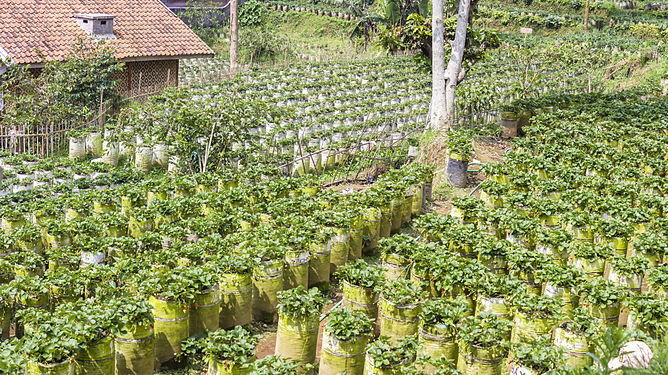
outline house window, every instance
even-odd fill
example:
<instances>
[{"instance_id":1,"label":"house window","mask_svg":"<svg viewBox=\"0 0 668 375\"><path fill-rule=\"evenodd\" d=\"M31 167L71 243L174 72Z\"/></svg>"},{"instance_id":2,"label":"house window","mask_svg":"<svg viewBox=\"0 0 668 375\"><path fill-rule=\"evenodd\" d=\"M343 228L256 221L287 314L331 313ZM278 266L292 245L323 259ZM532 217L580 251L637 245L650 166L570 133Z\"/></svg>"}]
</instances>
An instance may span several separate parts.
<instances>
[{"instance_id":1,"label":"house window","mask_svg":"<svg viewBox=\"0 0 668 375\"><path fill-rule=\"evenodd\" d=\"M101 25L106 25L106 21L101 21Z\"/></svg>"}]
</instances>

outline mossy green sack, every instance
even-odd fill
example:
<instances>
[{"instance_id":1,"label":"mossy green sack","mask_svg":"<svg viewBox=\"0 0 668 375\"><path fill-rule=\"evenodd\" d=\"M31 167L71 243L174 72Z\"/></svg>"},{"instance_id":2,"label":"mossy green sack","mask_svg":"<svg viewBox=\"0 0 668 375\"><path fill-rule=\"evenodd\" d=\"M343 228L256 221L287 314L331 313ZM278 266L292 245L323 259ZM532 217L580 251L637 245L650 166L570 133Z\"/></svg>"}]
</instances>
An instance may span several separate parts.
<instances>
[{"instance_id":1,"label":"mossy green sack","mask_svg":"<svg viewBox=\"0 0 668 375\"><path fill-rule=\"evenodd\" d=\"M191 306L189 328L189 335L192 336L203 333L207 330L213 332L219 328L220 301L220 293L219 286L217 285L214 287L203 291L195 296L194 302Z\"/></svg>"},{"instance_id":2,"label":"mossy green sack","mask_svg":"<svg viewBox=\"0 0 668 375\"><path fill-rule=\"evenodd\" d=\"M460 342L457 364L457 369L461 371L463 375L501 375L503 370L505 370L505 360L507 355L503 349L499 346L493 347L479 347Z\"/></svg>"},{"instance_id":3,"label":"mossy green sack","mask_svg":"<svg viewBox=\"0 0 668 375\"><path fill-rule=\"evenodd\" d=\"M381 218L381 211L377 208L372 207L365 210L363 228L363 242L365 237L368 241L367 243L363 243L363 250L365 251L370 250L376 248L378 244L378 240L380 236Z\"/></svg>"},{"instance_id":4,"label":"mossy green sack","mask_svg":"<svg viewBox=\"0 0 668 375\"><path fill-rule=\"evenodd\" d=\"M279 318L276 339L275 353L283 357L288 358L303 364L311 364L315 363L318 334L319 326L319 315L308 317L293 317L279 314Z\"/></svg>"},{"instance_id":5,"label":"mossy green sack","mask_svg":"<svg viewBox=\"0 0 668 375\"><path fill-rule=\"evenodd\" d=\"M250 274L222 274L219 280L221 297L219 317L219 327L225 329L232 328L237 325L244 325L249 324L252 320L252 292L253 288L252 277Z\"/></svg>"},{"instance_id":6,"label":"mossy green sack","mask_svg":"<svg viewBox=\"0 0 668 375\"><path fill-rule=\"evenodd\" d=\"M286 290L302 286L308 289L309 279L309 251L288 251L285 256L285 267L283 273L283 289Z\"/></svg>"},{"instance_id":7,"label":"mossy green sack","mask_svg":"<svg viewBox=\"0 0 668 375\"><path fill-rule=\"evenodd\" d=\"M76 358L75 367L75 373L78 375L113 375L115 371L114 340L110 337L105 337L87 346L85 349L81 350Z\"/></svg>"},{"instance_id":8,"label":"mossy green sack","mask_svg":"<svg viewBox=\"0 0 668 375\"><path fill-rule=\"evenodd\" d=\"M114 341L116 374L121 375L137 375L152 374L155 366L155 348L154 350L155 338L153 328L149 325L136 325L127 328L128 333L116 337Z\"/></svg>"},{"instance_id":9,"label":"mossy green sack","mask_svg":"<svg viewBox=\"0 0 668 375\"><path fill-rule=\"evenodd\" d=\"M365 361L364 370L363 375L402 375L403 373L402 369L403 365L392 367L377 367L374 363L372 358L367 354Z\"/></svg>"},{"instance_id":10,"label":"mossy green sack","mask_svg":"<svg viewBox=\"0 0 668 375\"><path fill-rule=\"evenodd\" d=\"M343 280L343 297L342 301L344 306L348 306L352 309L361 310L371 319L375 321L378 314L378 294L372 290L370 290L350 284Z\"/></svg>"},{"instance_id":11,"label":"mossy green sack","mask_svg":"<svg viewBox=\"0 0 668 375\"><path fill-rule=\"evenodd\" d=\"M388 205L381 207L381 218L379 232L379 237L388 237L391 235L393 218L393 211L391 205Z\"/></svg>"},{"instance_id":12,"label":"mossy green sack","mask_svg":"<svg viewBox=\"0 0 668 375\"><path fill-rule=\"evenodd\" d=\"M404 198L394 198L391 202L392 215L391 224L391 233L397 233L403 223L404 203Z\"/></svg>"},{"instance_id":13,"label":"mossy green sack","mask_svg":"<svg viewBox=\"0 0 668 375\"><path fill-rule=\"evenodd\" d=\"M154 327L155 339L155 357L157 362L162 363L166 362L174 358L177 354L181 353L181 342L189 337L189 307L180 302L159 299L152 296L148 300L153 307L155 323Z\"/></svg>"},{"instance_id":14,"label":"mossy green sack","mask_svg":"<svg viewBox=\"0 0 668 375\"><path fill-rule=\"evenodd\" d=\"M330 281L330 252L328 242L320 242L310 244L310 252L308 281L309 287L318 287L324 290L328 290Z\"/></svg>"},{"instance_id":15,"label":"mossy green sack","mask_svg":"<svg viewBox=\"0 0 668 375\"><path fill-rule=\"evenodd\" d=\"M217 359L213 359L209 360L207 375L248 375L252 373L252 362L256 360L253 358L247 366L243 366L239 364L231 362L221 360Z\"/></svg>"},{"instance_id":16,"label":"mossy green sack","mask_svg":"<svg viewBox=\"0 0 668 375\"><path fill-rule=\"evenodd\" d=\"M26 375L74 375L74 367L72 364L71 360L68 359L62 362L51 364L45 364L28 361L26 365Z\"/></svg>"},{"instance_id":17,"label":"mossy green sack","mask_svg":"<svg viewBox=\"0 0 668 375\"><path fill-rule=\"evenodd\" d=\"M368 337L356 337L345 341L336 339L326 328L323 332L322 346L319 369L319 375L336 375L344 372L348 375L362 375L364 371L365 355L365 349L368 341Z\"/></svg>"},{"instance_id":18,"label":"mossy green sack","mask_svg":"<svg viewBox=\"0 0 668 375\"><path fill-rule=\"evenodd\" d=\"M528 317L524 314L519 312L514 315L513 320L515 324L512 330L511 338L511 342L515 343L524 342L529 342L537 340L541 336L550 334L554 328L558 323L557 319L550 318Z\"/></svg>"},{"instance_id":19,"label":"mossy green sack","mask_svg":"<svg viewBox=\"0 0 668 375\"><path fill-rule=\"evenodd\" d=\"M433 359L437 359L440 357L444 357L451 360L456 364L458 353L458 345L454 338L447 333L444 329L433 325L426 325L421 322L418 331L423 350L423 354L428 356ZM434 367L428 365L425 369L429 373L433 372Z\"/></svg>"},{"instance_id":20,"label":"mossy green sack","mask_svg":"<svg viewBox=\"0 0 668 375\"><path fill-rule=\"evenodd\" d=\"M381 295L380 302L380 335L389 337L395 339L406 337L417 333L419 320L418 317L421 311L421 303L401 305L396 305L386 300Z\"/></svg>"},{"instance_id":21,"label":"mossy green sack","mask_svg":"<svg viewBox=\"0 0 668 375\"><path fill-rule=\"evenodd\" d=\"M283 259L275 260L263 261L254 268L253 279L253 320L264 321L271 321L276 311L276 307L278 303L277 293L283 289Z\"/></svg>"},{"instance_id":22,"label":"mossy green sack","mask_svg":"<svg viewBox=\"0 0 668 375\"><path fill-rule=\"evenodd\" d=\"M344 265L348 260L350 241L350 232L348 229L340 228L335 228L336 233L332 238L330 242L330 248L331 252L330 257L330 275L336 272L337 267Z\"/></svg>"},{"instance_id":23,"label":"mossy green sack","mask_svg":"<svg viewBox=\"0 0 668 375\"><path fill-rule=\"evenodd\" d=\"M566 358L566 362L571 368L576 369L591 365L592 363L592 358L587 355L591 348L587 340L583 335L579 335L568 331L561 328L557 328L554 333L554 343L555 347L563 349L565 353L564 354Z\"/></svg>"}]
</instances>

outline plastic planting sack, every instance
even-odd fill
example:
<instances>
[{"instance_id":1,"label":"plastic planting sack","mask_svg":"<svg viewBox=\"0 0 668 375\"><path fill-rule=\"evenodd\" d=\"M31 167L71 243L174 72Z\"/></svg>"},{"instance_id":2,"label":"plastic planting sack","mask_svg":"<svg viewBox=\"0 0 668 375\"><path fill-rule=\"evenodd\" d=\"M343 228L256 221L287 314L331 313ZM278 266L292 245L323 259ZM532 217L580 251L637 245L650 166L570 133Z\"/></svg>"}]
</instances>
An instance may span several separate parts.
<instances>
[{"instance_id":1,"label":"plastic planting sack","mask_svg":"<svg viewBox=\"0 0 668 375\"><path fill-rule=\"evenodd\" d=\"M378 244L378 240L380 236L381 216L381 211L377 208L368 208L365 213L364 217L363 230L363 237L366 237L369 241L364 248L365 251L370 250L376 248Z\"/></svg>"},{"instance_id":2,"label":"plastic planting sack","mask_svg":"<svg viewBox=\"0 0 668 375\"><path fill-rule=\"evenodd\" d=\"M119 148L117 143L107 141L103 141L103 150L102 160L103 162L112 166L117 166L119 161Z\"/></svg>"},{"instance_id":3,"label":"plastic planting sack","mask_svg":"<svg viewBox=\"0 0 668 375\"><path fill-rule=\"evenodd\" d=\"M29 361L27 362L26 369L26 375L74 375L74 368L72 362L68 359L62 362L51 364L45 364Z\"/></svg>"},{"instance_id":4,"label":"plastic planting sack","mask_svg":"<svg viewBox=\"0 0 668 375\"><path fill-rule=\"evenodd\" d=\"M511 315L508 303L504 298L490 297L479 295L477 299L476 311L476 315L479 315L483 313L489 313L495 315L500 318L510 319Z\"/></svg>"},{"instance_id":5,"label":"plastic planting sack","mask_svg":"<svg viewBox=\"0 0 668 375\"><path fill-rule=\"evenodd\" d=\"M232 362L224 361L216 359L212 359L209 361L207 375L250 375L253 370L251 364L245 366Z\"/></svg>"},{"instance_id":6,"label":"plastic planting sack","mask_svg":"<svg viewBox=\"0 0 668 375\"><path fill-rule=\"evenodd\" d=\"M154 325L155 339L155 357L157 362L162 363L166 362L174 358L177 354L181 353L181 342L189 337L189 307L180 302L170 301L158 299L154 297L150 297L149 302L153 307L155 323Z\"/></svg>"},{"instance_id":7,"label":"plastic planting sack","mask_svg":"<svg viewBox=\"0 0 668 375\"><path fill-rule=\"evenodd\" d=\"M75 373L78 375L114 375L115 368L114 363L114 340L110 337L105 337L89 345L83 350L81 350L76 358L75 366Z\"/></svg>"},{"instance_id":8,"label":"plastic planting sack","mask_svg":"<svg viewBox=\"0 0 668 375\"><path fill-rule=\"evenodd\" d=\"M213 332L219 328L220 301L220 291L217 285L214 287L204 291L196 295L190 310L189 335L192 336L205 332L207 330Z\"/></svg>"},{"instance_id":9,"label":"plastic planting sack","mask_svg":"<svg viewBox=\"0 0 668 375\"><path fill-rule=\"evenodd\" d=\"M77 138L73 137L70 137L69 142L69 160L81 160L85 159L86 155L86 138L84 137Z\"/></svg>"},{"instance_id":10,"label":"plastic planting sack","mask_svg":"<svg viewBox=\"0 0 668 375\"><path fill-rule=\"evenodd\" d=\"M448 160L446 174L447 172L448 181L456 188L465 188L467 185L467 179L468 161L464 161L455 159L451 156Z\"/></svg>"},{"instance_id":11,"label":"plastic planting sack","mask_svg":"<svg viewBox=\"0 0 668 375\"><path fill-rule=\"evenodd\" d=\"M403 365L389 367L381 366L376 366L374 363L372 358L367 354L365 361L364 370L363 375L402 375L403 373L402 369Z\"/></svg>"},{"instance_id":12,"label":"plastic planting sack","mask_svg":"<svg viewBox=\"0 0 668 375\"><path fill-rule=\"evenodd\" d=\"M562 328L557 328L554 333L554 343L555 347L563 349L565 353L564 354L566 358L566 362L571 368L576 369L584 367L592 364L592 358L587 355L591 348L589 343L584 335L579 335L568 331Z\"/></svg>"},{"instance_id":13,"label":"plastic planting sack","mask_svg":"<svg viewBox=\"0 0 668 375\"><path fill-rule=\"evenodd\" d=\"M541 336L550 334L554 328L558 323L558 321L552 318L527 317L524 313L518 312L512 317L515 324L512 330L511 337L511 342L515 343L535 341Z\"/></svg>"},{"instance_id":14,"label":"plastic planting sack","mask_svg":"<svg viewBox=\"0 0 668 375\"><path fill-rule=\"evenodd\" d=\"M413 196L411 208L412 214L412 216L417 216L421 214L422 213L423 195L423 187L420 185L416 185L413 189Z\"/></svg>"},{"instance_id":15,"label":"plastic planting sack","mask_svg":"<svg viewBox=\"0 0 668 375\"><path fill-rule=\"evenodd\" d=\"M329 249L328 242L322 242L320 243L312 243L310 246L310 252L308 280L309 287L318 287L324 290L329 290L330 274L330 255L331 253Z\"/></svg>"},{"instance_id":16,"label":"plastic planting sack","mask_svg":"<svg viewBox=\"0 0 668 375\"><path fill-rule=\"evenodd\" d=\"M102 148L103 143L102 134L99 132L91 132L86 138L86 149L87 153L96 158L102 156L103 150L103 146Z\"/></svg>"},{"instance_id":17,"label":"plastic planting sack","mask_svg":"<svg viewBox=\"0 0 668 375\"><path fill-rule=\"evenodd\" d=\"M343 280L343 305L352 308L350 309L362 310L368 317L374 321L376 320L378 313L378 294L371 290L369 290L353 285Z\"/></svg>"},{"instance_id":18,"label":"plastic planting sack","mask_svg":"<svg viewBox=\"0 0 668 375\"><path fill-rule=\"evenodd\" d=\"M380 335L389 337L393 339L401 338L413 335L418 332L419 315L421 311L421 303L402 305L396 305L380 297Z\"/></svg>"},{"instance_id":19,"label":"plastic planting sack","mask_svg":"<svg viewBox=\"0 0 668 375\"><path fill-rule=\"evenodd\" d=\"M163 144L156 144L153 150L153 161L155 165L161 168L168 168L169 164L169 151L167 146Z\"/></svg>"},{"instance_id":20,"label":"plastic planting sack","mask_svg":"<svg viewBox=\"0 0 668 375\"><path fill-rule=\"evenodd\" d=\"M457 369L461 371L463 375L501 375L503 370L505 370L506 354L504 350L500 347L493 347L489 348L473 346L465 343L460 343L457 364Z\"/></svg>"},{"instance_id":21,"label":"plastic planting sack","mask_svg":"<svg viewBox=\"0 0 668 375\"><path fill-rule=\"evenodd\" d=\"M318 334L319 328L319 315L308 317L301 317L297 318L283 315L279 315L277 331L275 353L283 357L288 358L303 364L311 364L315 363Z\"/></svg>"},{"instance_id":22,"label":"plastic planting sack","mask_svg":"<svg viewBox=\"0 0 668 375\"><path fill-rule=\"evenodd\" d=\"M394 198L391 202L392 211L391 228L391 233L396 233L400 228L403 223L403 217L404 207L403 209L404 202L404 198Z\"/></svg>"},{"instance_id":23,"label":"plastic planting sack","mask_svg":"<svg viewBox=\"0 0 668 375\"><path fill-rule=\"evenodd\" d=\"M458 345L454 337L450 336L437 326L430 325L426 325L421 322L418 331L423 350L423 354L428 356L433 359L437 359L440 357L444 357L451 360L456 363L458 355ZM428 366L426 369L429 374L434 370L433 366Z\"/></svg>"},{"instance_id":24,"label":"plastic planting sack","mask_svg":"<svg viewBox=\"0 0 668 375\"><path fill-rule=\"evenodd\" d=\"M363 244L363 231L364 229L360 223L360 227L356 229L351 229L350 234L349 252L348 256L348 260L352 260L356 259L361 258L362 254Z\"/></svg>"},{"instance_id":25,"label":"plastic planting sack","mask_svg":"<svg viewBox=\"0 0 668 375\"><path fill-rule=\"evenodd\" d=\"M115 338L115 360L116 374L130 374L135 375L152 374L155 366L155 352L154 348L155 338L153 328L149 325L136 325L128 328L126 334L120 335Z\"/></svg>"},{"instance_id":26,"label":"plastic planting sack","mask_svg":"<svg viewBox=\"0 0 668 375\"><path fill-rule=\"evenodd\" d=\"M603 327L617 327L619 319L621 307L619 303L614 303L610 305L605 307L601 307L597 305L591 304L587 304L587 309L590 315L599 319Z\"/></svg>"},{"instance_id":27,"label":"plastic planting sack","mask_svg":"<svg viewBox=\"0 0 668 375\"><path fill-rule=\"evenodd\" d=\"M381 263L383 267L386 271L386 279L388 283L393 280L406 278L408 275L408 263L404 257L400 255L394 254L387 254L381 258Z\"/></svg>"},{"instance_id":28,"label":"plastic planting sack","mask_svg":"<svg viewBox=\"0 0 668 375\"><path fill-rule=\"evenodd\" d=\"M252 293L253 288L252 277L250 274L223 274L220 279L220 287L221 297L219 317L219 324L220 328L227 329L232 328L237 325L245 325L250 323L252 319Z\"/></svg>"},{"instance_id":29,"label":"plastic planting sack","mask_svg":"<svg viewBox=\"0 0 668 375\"><path fill-rule=\"evenodd\" d=\"M332 335L326 328L323 332L322 347L319 368L319 375L337 375L343 372L348 375L362 375L364 371L365 356L366 352L365 349L368 341L368 337L355 337L345 341L339 340Z\"/></svg>"},{"instance_id":30,"label":"plastic planting sack","mask_svg":"<svg viewBox=\"0 0 668 375\"><path fill-rule=\"evenodd\" d=\"M140 146L135 149L135 168L140 171L147 172L151 170L152 166L153 152L152 148L144 146Z\"/></svg>"},{"instance_id":31,"label":"plastic planting sack","mask_svg":"<svg viewBox=\"0 0 668 375\"><path fill-rule=\"evenodd\" d=\"M309 285L309 251L299 252L291 252L286 253L285 260L285 267L283 272L284 282L283 290L295 288L300 285L307 289Z\"/></svg>"},{"instance_id":32,"label":"plastic planting sack","mask_svg":"<svg viewBox=\"0 0 668 375\"><path fill-rule=\"evenodd\" d=\"M278 303L277 293L283 289L283 260L262 261L254 270L253 277L253 319L261 321L271 321L276 311L276 307Z\"/></svg>"},{"instance_id":33,"label":"plastic planting sack","mask_svg":"<svg viewBox=\"0 0 668 375\"><path fill-rule=\"evenodd\" d=\"M330 247L331 251L330 258L330 275L336 272L337 267L344 265L348 260L350 237L350 233L348 229L336 228L336 234L332 238L330 242Z\"/></svg>"},{"instance_id":34,"label":"plastic planting sack","mask_svg":"<svg viewBox=\"0 0 668 375\"><path fill-rule=\"evenodd\" d=\"M431 297L438 297L440 294L437 289L435 282L429 275L428 270L424 268L417 267L414 263L410 270L410 279L414 285L421 287L421 289L429 293Z\"/></svg>"},{"instance_id":35,"label":"plastic planting sack","mask_svg":"<svg viewBox=\"0 0 668 375\"><path fill-rule=\"evenodd\" d=\"M407 196L404 199L403 206L402 219L402 223L406 223L410 221L411 219L413 206L412 208L413 196L412 194Z\"/></svg>"}]
</instances>

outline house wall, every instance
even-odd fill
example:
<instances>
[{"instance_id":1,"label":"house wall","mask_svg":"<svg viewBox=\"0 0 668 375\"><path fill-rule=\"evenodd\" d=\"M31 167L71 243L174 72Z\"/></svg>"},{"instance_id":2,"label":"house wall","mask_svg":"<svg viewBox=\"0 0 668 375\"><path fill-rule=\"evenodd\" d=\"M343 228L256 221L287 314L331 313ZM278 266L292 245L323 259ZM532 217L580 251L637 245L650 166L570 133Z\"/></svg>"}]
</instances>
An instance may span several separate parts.
<instances>
[{"instance_id":1,"label":"house wall","mask_svg":"<svg viewBox=\"0 0 668 375\"><path fill-rule=\"evenodd\" d=\"M120 94L127 97L133 97L156 92L168 86L178 86L178 76L179 60L176 59L172 60L161 60L130 62L125 62L125 69L116 77L120 81L117 87Z\"/></svg>"}]
</instances>

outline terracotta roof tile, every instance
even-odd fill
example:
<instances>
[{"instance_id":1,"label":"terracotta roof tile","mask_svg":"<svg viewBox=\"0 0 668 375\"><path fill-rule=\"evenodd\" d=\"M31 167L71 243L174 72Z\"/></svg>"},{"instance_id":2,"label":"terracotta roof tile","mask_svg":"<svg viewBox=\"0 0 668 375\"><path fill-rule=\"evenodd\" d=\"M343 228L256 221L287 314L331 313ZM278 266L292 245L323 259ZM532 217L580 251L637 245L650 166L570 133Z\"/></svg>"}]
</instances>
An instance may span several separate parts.
<instances>
[{"instance_id":1,"label":"terracotta roof tile","mask_svg":"<svg viewBox=\"0 0 668 375\"><path fill-rule=\"evenodd\" d=\"M39 55L43 54L47 60L62 60L67 57L77 39L88 37L72 18L75 13L101 13L114 15L114 33L117 39L109 40L106 43L115 49L117 58L122 59L213 55L213 51L177 17L158 0L0 0L0 45L13 59L15 63L26 64L43 62Z\"/></svg>"}]
</instances>

